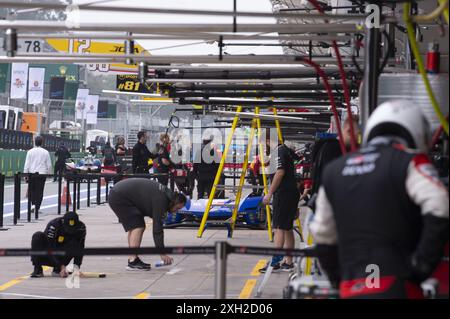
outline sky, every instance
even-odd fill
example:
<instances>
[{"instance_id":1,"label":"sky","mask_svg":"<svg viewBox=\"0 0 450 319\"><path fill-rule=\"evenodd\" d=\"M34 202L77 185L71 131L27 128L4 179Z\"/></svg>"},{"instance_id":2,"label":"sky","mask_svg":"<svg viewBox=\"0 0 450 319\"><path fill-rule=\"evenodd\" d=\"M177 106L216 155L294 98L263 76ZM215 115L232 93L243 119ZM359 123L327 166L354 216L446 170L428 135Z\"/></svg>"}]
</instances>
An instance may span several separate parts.
<instances>
[{"instance_id":1,"label":"sky","mask_svg":"<svg viewBox=\"0 0 450 319\"><path fill-rule=\"evenodd\" d=\"M132 13L102 13L94 11L82 11L81 18L81 22L99 22L120 24L121 23L146 23L150 22L159 23L200 24L227 24L232 23L232 17L202 16L148 14ZM146 1L138 0L105 1L98 5L124 6L131 7L136 6L141 7L198 10L206 10L229 11L233 11L233 0L150 0ZM194 55L219 54L217 43L213 44L204 43L189 45L177 48L163 49L174 45L198 43L202 41L196 40L180 41L142 40L138 42L153 55ZM282 54L282 47L255 47L229 46L224 49L225 53L234 54ZM272 12L272 7L269 0L238 0L237 5L238 11L265 12ZM238 23L276 23L275 19L255 18L250 18L242 17L237 20ZM83 4L95 2L92 0L75 0L73 4Z\"/></svg>"}]
</instances>

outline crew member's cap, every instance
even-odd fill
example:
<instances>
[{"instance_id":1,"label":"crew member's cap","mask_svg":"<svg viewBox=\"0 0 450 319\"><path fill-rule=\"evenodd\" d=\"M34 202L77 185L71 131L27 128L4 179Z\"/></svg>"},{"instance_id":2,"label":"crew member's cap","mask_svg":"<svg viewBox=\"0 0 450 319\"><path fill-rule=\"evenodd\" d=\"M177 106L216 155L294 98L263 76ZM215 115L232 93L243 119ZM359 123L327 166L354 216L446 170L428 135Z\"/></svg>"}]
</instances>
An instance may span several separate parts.
<instances>
[{"instance_id":1,"label":"crew member's cap","mask_svg":"<svg viewBox=\"0 0 450 319\"><path fill-rule=\"evenodd\" d=\"M79 216L74 212L69 212L65 214L63 218L63 225L65 230L70 233L75 231L77 226L79 222Z\"/></svg>"}]
</instances>

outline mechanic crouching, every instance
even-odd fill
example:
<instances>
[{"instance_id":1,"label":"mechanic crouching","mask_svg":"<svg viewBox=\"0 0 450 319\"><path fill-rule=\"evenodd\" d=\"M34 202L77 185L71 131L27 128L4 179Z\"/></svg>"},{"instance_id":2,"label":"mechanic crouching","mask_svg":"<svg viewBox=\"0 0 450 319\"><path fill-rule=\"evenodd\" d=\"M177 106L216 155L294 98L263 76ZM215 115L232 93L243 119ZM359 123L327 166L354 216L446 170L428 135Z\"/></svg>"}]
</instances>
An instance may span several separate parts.
<instances>
[{"instance_id":1,"label":"mechanic crouching","mask_svg":"<svg viewBox=\"0 0 450 319\"><path fill-rule=\"evenodd\" d=\"M315 216L310 228L313 234L320 263L335 287L339 286L341 298L424 298L420 284L430 277L442 258L449 234L449 200L448 191L440 181L436 170L427 156L429 129L427 121L422 112L412 101L394 100L380 105L371 116L366 127L361 150L338 158L326 166L322 176L322 182L317 199Z\"/></svg>"},{"instance_id":2,"label":"mechanic crouching","mask_svg":"<svg viewBox=\"0 0 450 319\"><path fill-rule=\"evenodd\" d=\"M78 251L84 249L86 234L86 227L84 223L80 221L78 215L73 212L69 212L62 217L56 218L49 222L44 232L37 232L32 236L31 249L37 251L60 250L69 250ZM66 267L74 258L74 265L80 268L82 263L83 255L66 255L64 256L49 255L41 256L32 256L31 260L34 266L34 271L31 275L32 278L44 277L42 266L48 266L53 267L52 276L64 278L68 276Z\"/></svg>"}]
</instances>

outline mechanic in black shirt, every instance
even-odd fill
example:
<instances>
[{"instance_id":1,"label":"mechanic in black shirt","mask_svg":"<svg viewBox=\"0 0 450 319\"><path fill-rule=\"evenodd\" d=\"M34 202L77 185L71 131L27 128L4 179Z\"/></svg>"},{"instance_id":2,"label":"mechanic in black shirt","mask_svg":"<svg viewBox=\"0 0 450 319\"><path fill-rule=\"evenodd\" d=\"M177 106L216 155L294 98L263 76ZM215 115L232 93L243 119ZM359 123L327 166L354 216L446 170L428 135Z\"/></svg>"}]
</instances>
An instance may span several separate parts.
<instances>
[{"instance_id":1,"label":"mechanic in black shirt","mask_svg":"<svg viewBox=\"0 0 450 319\"><path fill-rule=\"evenodd\" d=\"M411 101L403 100L393 100L380 105L370 117L365 130L362 149L338 158L326 166L322 176L322 184L319 191L314 219L310 226L321 265L335 287L340 286L341 298L423 298L420 284L430 276L442 258L449 234L449 203L448 190L441 182L434 167L427 155L429 130L428 123L420 108Z\"/></svg>"},{"instance_id":2,"label":"mechanic in black shirt","mask_svg":"<svg viewBox=\"0 0 450 319\"><path fill-rule=\"evenodd\" d=\"M86 227L84 223L80 221L78 216L75 212L70 212L61 217L51 220L48 224L44 232L37 232L32 236L31 249L39 251L66 249L80 250L84 248L86 235ZM80 268L82 263L83 255L70 255L62 256L48 255L46 256L32 256L31 260L34 266L34 271L31 275L32 278L44 277L42 266L49 266L53 267L52 276L67 277L66 267L74 258L74 265Z\"/></svg>"},{"instance_id":3,"label":"mechanic in black shirt","mask_svg":"<svg viewBox=\"0 0 450 319\"><path fill-rule=\"evenodd\" d=\"M270 188L267 195L263 198L263 204L268 205L273 197L273 227L275 234L274 238L275 248L295 249L293 225L298 213L298 205L300 196L295 176L295 168L291 150L284 144L278 145L278 139L267 139L266 143L271 150L276 150L271 154L270 165L271 169L276 170L271 182ZM283 262L281 256L274 256L271 263L275 270L290 271L294 268L292 257L287 256ZM265 272L269 264L259 271Z\"/></svg>"},{"instance_id":4,"label":"mechanic in black shirt","mask_svg":"<svg viewBox=\"0 0 450 319\"><path fill-rule=\"evenodd\" d=\"M193 172L197 180L197 187L198 199L205 198L205 192L207 198L209 198L220 164L221 153L213 143L214 138L212 135L211 137L203 139L203 143L200 151L194 156Z\"/></svg>"},{"instance_id":5,"label":"mechanic in black shirt","mask_svg":"<svg viewBox=\"0 0 450 319\"><path fill-rule=\"evenodd\" d=\"M146 228L144 217L146 216L152 218L154 243L157 248L164 248L164 220L168 212L176 212L185 206L187 198L182 194L174 192L157 182L144 178L131 178L118 182L111 190L108 202L111 208L117 216L124 229L128 234L128 243L130 248L139 248L142 241L143 234ZM150 265L143 262L136 254L129 257L127 270L147 271L151 269ZM161 259L167 265L172 263L174 259L165 255L161 255Z\"/></svg>"},{"instance_id":6,"label":"mechanic in black shirt","mask_svg":"<svg viewBox=\"0 0 450 319\"><path fill-rule=\"evenodd\" d=\"M149 159L154 159L155 157L149 150L146 145L147 139L147 133L144 131L140 131L137 135L138 141L133 148L132 153L132 165L133 173L138 174L145 174L149 173Z\"/></svg>"},{"instance_id":7,"label":"mechanic in black shirt","mask_svg":"<svg viewBox=\"0 0 450 319\"><path fill-rule=\"evenodd\" d=\"M53 181L56 182L57 180L58 175L63 173L64 172L66 160L70 158L71 156L70 152L69 151L66 146L62 143L61 143L59 147L55 153L55 157L57 157L54 168L54 177Z\"/></svg>"}]
</instances>

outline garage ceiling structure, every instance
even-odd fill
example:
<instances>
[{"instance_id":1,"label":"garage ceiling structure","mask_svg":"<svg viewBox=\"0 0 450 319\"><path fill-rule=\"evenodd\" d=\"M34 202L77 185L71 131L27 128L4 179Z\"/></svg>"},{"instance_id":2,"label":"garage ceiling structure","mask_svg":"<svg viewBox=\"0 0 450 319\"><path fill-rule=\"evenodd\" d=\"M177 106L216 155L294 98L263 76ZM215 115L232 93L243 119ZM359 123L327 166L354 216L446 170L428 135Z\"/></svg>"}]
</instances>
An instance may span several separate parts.
<instances>
[{"instance_id":1,"label":"garage ceiling structure","mask_svg":"<svg viewBox=\"0 0 450 319\"><path fill-rule=\"evenodd\" d=\"M173 23L158 24L152 23L131 23L117 25L113 23L80 23L75 30L63 21L0 21L0 29L4 30L7 56L0 57L0 62L91 63L118 63L137 64L140 79L149 83L158 83L164 96L181 105L204 105L203 115L209 113L221 119L236 117L236 106L242 105L247 116L239 115L241 125L248 125L254 113L254 107L262 107L264 125L274 125L273 121L276 117L283 123L282 132L291 139L306 140L313 139L316 133L327 131L330 127L331 117L340 119L356 109L360 116L362 127L378 103L378 86L380 74L409 74L416 68L402 15L403 4L399 1L370 1L380 12L380 28L368 27L366 8L369 4L363 1L341 0L272 0L273 13L249 12L238 12L236 0L233 12L219 11L124 7L118 7L105 5L80 5L77 9L102 12L145 13L157 13L174 15ZM21 53L17 51L17 39L28 38L82 38L124 40L126 52L121 55L77 53ZM211 41L217 43L217 55L190 55L180 56L135 54L134 43L140 39L191 40ZM233 46L281 46L284 54L279 55L235 55L225 54L224 47ZM202 16L234 17L233 23L223 24L178 24L176 17L183 14ZM0 7L26 9L36 8L65 10L66 5L32 2L0 1ZM420 24L414 23L415 32L420 34L420 26L448 28L448 24L440 23L434 19L421 19ZM238 23L237 17L275 18L278 23ZM413 16L418 12L415 1L410 12ZM281 113L275 117L268 117L277 108ZM306 120L294 120L295 116ZM337 124L337 134L341 133Z\"/></svg>"}]
</instances>

